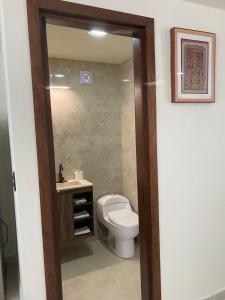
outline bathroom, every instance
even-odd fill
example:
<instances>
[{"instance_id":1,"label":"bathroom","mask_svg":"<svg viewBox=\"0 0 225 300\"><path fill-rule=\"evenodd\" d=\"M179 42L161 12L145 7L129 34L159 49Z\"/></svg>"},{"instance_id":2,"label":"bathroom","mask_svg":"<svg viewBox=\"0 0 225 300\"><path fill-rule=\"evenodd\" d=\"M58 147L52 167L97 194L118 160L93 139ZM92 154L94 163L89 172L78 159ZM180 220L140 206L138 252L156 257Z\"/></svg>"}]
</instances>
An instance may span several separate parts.
<instances>
[{"instance_id":1,"label":"bathroom","mask_svg":"<svg viewBox=\"0 0 225 300\"><path fill-rule=\"evenodd\" d=\"M63 286L63 295L65 300L88 299L97 299L100 295L106 300L112 295L119 300L131 299L136 300L141 299L140 265L138 235L139 231L136 151L134 81L133 38L117 35L107 34L102 31L90 31L48 24L47 29L47 35L51 106L54 147L57 200L59 209L58 213L60 228L61 267ZM106 286L104 291L99 291L99 284ZM84 283L87 288L83 288Z\"/></svg>"}]
</instances>

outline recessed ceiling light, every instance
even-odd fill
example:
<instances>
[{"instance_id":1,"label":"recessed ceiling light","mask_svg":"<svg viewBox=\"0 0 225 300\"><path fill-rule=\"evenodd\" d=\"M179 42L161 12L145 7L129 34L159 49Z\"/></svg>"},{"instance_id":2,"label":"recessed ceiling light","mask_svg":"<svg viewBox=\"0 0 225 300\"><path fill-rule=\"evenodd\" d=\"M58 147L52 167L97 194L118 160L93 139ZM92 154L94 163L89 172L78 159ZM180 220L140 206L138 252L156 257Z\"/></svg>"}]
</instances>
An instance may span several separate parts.
<instances>
[{"instance_id":1,"label":"recessed ceiling light","mask_svg":"<svg viewBox=\"0 0 225 300\"><path fill-rule=\"evenodd\" d=\"M91 35L91 36L99 38L105 37L107 34L108 33L102 30L93 29L93 30L87 32Z\"/></svg>"},{"instance_id":2,"label":"recessed ceiling light","mask_svg":"<svg viewBox=\"0 0 225 300\"><path fill-rule=\"evenodd\" d=\"M127 78L126 78L121 81L125 82L130 82L131 80Z\"/></svg>"}]
</instances>

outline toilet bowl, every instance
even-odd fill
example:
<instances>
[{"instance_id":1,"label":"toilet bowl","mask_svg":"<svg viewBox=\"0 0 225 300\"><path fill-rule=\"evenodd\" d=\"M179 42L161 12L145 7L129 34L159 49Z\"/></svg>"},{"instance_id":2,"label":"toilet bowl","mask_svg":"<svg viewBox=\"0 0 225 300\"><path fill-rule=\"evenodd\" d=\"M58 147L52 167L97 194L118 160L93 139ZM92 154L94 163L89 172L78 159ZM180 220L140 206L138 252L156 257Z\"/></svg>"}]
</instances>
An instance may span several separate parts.
<instances>
[{"instance_id":1,"label":"toilet bowl","mask_svg":"<svg viewBox=\"0 0 225 300\"><path fill-rule=\"evenodd\" d=\"M107 195L100 198L97 202L97 214L99 222L105 226L109 230L108 239L108 244L115 254L122 258L130 258L135 255L135 251L134 238L138 235L139 231L139 226L138 215L134 212L133 212L128 199L120 195L116 195Z\"/></svg>"}]
</instances>

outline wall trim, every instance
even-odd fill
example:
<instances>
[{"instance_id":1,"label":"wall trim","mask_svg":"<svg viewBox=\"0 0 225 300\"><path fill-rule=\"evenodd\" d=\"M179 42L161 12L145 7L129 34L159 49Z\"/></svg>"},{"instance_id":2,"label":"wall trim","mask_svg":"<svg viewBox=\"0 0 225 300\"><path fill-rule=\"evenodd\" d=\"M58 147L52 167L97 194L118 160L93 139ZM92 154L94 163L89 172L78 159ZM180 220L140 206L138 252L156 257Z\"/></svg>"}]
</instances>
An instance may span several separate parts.
<instances>
[{"instance_id":1,"label":"wall trim","mask_svg":"<svg viewBox=\"0 0 225 300\"><path fill-rule=\"evenodd\" d=\"M138 195L139 199L141 264L142 300L161 300L160 250L159 233L158 181L157 154L156 102L156 89L155 84L156 80L155 71L155 51L154 20L150 18L104 9L57 0L27 0L29 34L33 88L34 109L36 132L39 179L42 225L44 255L45 273L47 300L62 300L62 288L59 243L59 227L56 194L56 186L54 152L51 114L47 49L46 30L46 23L66 26L89 30L94 26L99 26L111 33L132 37L134 50L135 96L136 130L137 161Z\"/></svg>"}]
</instances>

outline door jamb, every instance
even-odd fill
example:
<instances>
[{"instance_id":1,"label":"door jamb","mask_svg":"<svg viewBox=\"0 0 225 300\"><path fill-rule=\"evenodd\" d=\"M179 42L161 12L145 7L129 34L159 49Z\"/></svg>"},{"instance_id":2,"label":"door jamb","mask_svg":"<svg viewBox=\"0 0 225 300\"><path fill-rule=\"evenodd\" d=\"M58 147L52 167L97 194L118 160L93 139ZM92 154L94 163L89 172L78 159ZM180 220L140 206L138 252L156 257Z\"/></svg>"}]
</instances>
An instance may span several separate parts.
<instances>
[{"instance_id":1,"label":"door jamb","mask_svg":"<svg viewBox=\"0 0 225 300\"><path fill-rule=\"evenodd\" d=\"M129 36L134 38L134 62L135 84L135 108L136 130L137 162L138 193L140 221L141 269L142 300L161 300L160 261L159 224L158 191L157 156L156 99L155 76L154 19L125 13L57 0L27 0L28 20L30 47L33 93L38 162L43 241L45 273L47 300L62 300L62 290L59 243L59 230L55 182L55 169L50 99L47 53L46 22L61 25L85 29L89 29L93 26L102 28L113 34Z\"/></svg>"}]
</instances>

